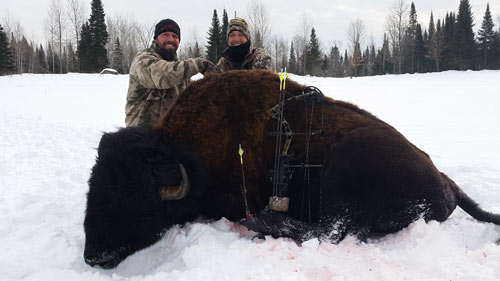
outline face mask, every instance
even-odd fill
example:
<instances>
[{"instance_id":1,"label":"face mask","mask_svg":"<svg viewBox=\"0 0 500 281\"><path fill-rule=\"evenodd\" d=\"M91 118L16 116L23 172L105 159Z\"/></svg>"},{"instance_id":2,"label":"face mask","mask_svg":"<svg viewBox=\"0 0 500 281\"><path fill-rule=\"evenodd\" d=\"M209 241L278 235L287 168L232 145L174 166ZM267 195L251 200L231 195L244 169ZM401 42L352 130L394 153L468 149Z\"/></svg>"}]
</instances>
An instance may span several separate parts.
<instances>
[{"instance_id":1,"label":"face mask","mask_svg":"<svg viewBox=\"0 0 500 281\"><path fill-rule=\"evenodd\" d=\"M229 46L228 49L228 55L232 60L237 61L242 61L247 54L248 54L250 45L250 40L246 41L248 42L235 46Z\"/></svg>"}]
</instances>

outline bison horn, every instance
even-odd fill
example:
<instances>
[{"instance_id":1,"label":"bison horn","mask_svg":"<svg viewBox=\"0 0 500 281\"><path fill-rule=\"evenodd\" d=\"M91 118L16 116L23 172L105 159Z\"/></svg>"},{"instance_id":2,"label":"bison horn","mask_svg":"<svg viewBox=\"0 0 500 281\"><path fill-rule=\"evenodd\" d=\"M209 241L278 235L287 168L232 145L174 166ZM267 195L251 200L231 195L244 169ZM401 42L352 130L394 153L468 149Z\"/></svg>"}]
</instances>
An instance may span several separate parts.
<instances>
[{"instance_id":1,"label":"bison horn","mask_svg":"<svg viewBox=\"0 0 500 281\"><path fill-rule=\"evenodd\" d=\"M185 169L183 165L181 163L180 166L180 171L182 176L182 180L180 185L178 186L171 186L161 187L159 191L162 200L179 200L185 197L188 192L190 188L190 183Z\"/></svg>"}]
</instances>

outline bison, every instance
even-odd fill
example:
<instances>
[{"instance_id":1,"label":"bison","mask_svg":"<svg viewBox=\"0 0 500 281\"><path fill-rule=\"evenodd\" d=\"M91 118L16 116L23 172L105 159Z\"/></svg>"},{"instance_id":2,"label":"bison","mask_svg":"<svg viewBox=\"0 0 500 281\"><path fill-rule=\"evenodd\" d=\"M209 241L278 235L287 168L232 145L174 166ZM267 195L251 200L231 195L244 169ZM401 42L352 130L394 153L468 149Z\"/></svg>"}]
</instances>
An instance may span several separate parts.
<instances>
[{"instance_id":1,"label":"bison","mask_svg":"<svg viewBox=\"0 0 500 281\"><path fill-rule=\"evenodd\" d=\"M294 133L315 132L294 135L287 154L296 166L289 178L287 195L290 199L290 207L285 213L267 210L268 198L274 194L269 171L274 168L277 121L273 118L271 108L276 108L280 94L280 78L269 71L232 71L226 73L210 75L191 84L178 99L174 105L154 128L124 128L112 133L105 133L99 143L96 162L91 171L84 228L86 237L84 255L85 262L92 266L112 268L132 253L153 244L170 226L187 222L201 216L214 219L224 217L236 221L246 217L246 206L256 217L246 223L253 229L264 234L301 240L316 237L336 243L350 233L362 239L374 233L383 234L399 231L417 219L445 221L457 205L478 220L500 224L500 216L484 211L449 178L437 169L428 155L411 143L397 130L368 112L352 104L317 95L312 98L300 98L308 88L288 80L284 92L288 102L283 108L283 115ZM243 168L237 151L240 145L244 148ZM304 163L317 164L318 168L308 168ZM243 180L247 192L242 192Z\"/></svg>"}]
</instances>

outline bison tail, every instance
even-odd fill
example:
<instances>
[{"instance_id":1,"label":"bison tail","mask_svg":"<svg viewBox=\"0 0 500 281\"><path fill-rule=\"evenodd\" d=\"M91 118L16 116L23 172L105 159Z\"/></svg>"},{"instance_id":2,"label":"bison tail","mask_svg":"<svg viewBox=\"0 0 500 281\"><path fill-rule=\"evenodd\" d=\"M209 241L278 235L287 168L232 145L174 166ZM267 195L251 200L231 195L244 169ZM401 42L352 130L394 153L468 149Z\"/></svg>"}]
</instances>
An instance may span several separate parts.
<instances>
[{"instance_id":1,"label":"bison tail","mask_svg":"<svg viewBox=\"0 0 500 281\"><path fill-rule=\"evenodd\" d=\"M449 177L442 173L442 175L448 182L455 194L458 206L474 218L480 221L484 222L493 223L500 226L500 215L488 212L484 210L471 198L452 180Z\"/></svg>"}]
</instances>

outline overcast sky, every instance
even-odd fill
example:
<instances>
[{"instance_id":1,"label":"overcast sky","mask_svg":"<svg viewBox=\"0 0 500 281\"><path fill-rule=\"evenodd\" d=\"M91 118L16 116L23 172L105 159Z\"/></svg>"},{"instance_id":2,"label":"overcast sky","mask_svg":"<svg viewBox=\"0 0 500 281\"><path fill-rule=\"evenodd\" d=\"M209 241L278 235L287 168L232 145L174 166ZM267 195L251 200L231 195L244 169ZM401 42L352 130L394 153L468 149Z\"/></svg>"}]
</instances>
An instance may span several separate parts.
<instances>
[{"instance_id":1,"label":"overcast sky","mask_svg":"<svg viewBox=\"0 0 500 281\"><path fill-rule=\"evenodd\" d=\"M381 43L385 26L385 21L391 5L396 0L330 0L326 1L314 0L275 0L271 1L262 1L270 17L271 33L282 36L289 42L297 32L300 19L305 14L310 20L324 49L328 49L332 42L342 42L342 48L346 47L346 37L349 24L356 19L360 19L366 24L366 37L364 45L369 44L372 37L377 47ZM225 7L231 19L235 13L239 16L244 16L252 0L193 0L189 1L151 0L102 0L106 16L118 15L135 17L137 22L148 25L153 24L164 18L172 18L181 26L182 40L189 40L193 31L197 30L200 36L205 38L211 21L213 10L217 9L220 18ZM43 26L50 0L0 0L1 11L0 18L0 23L4 23L6 17L21 24L28 39L33 38L39 42L44 43L44 35ZM457 12L460 0L415 0L418 21L427 29L431 10L434 15L434 19L443 18L448 11ZM480 27L488 1L495 25L495 29L499 28L500 6L500 0L469 0L475 19L475 31ZM88 13L87 18L90 13L90 0L81 0L86 4ZM64 3L67 0L58 0Z\"/></svg>"}]
</instances>

